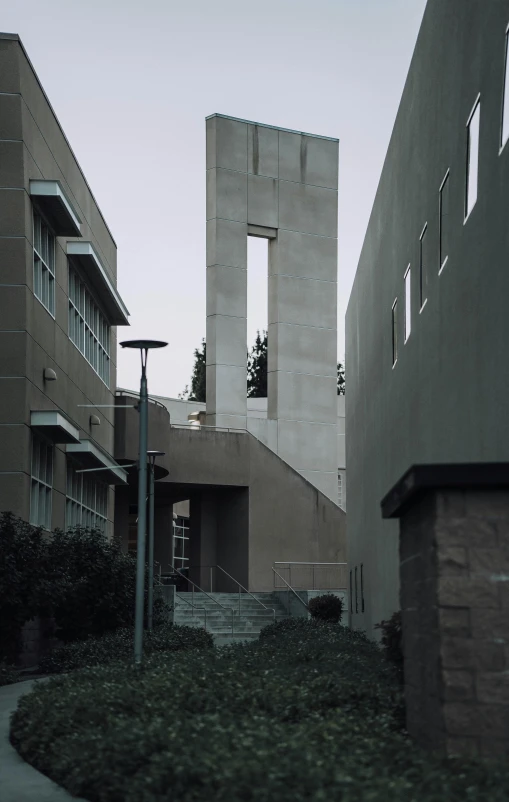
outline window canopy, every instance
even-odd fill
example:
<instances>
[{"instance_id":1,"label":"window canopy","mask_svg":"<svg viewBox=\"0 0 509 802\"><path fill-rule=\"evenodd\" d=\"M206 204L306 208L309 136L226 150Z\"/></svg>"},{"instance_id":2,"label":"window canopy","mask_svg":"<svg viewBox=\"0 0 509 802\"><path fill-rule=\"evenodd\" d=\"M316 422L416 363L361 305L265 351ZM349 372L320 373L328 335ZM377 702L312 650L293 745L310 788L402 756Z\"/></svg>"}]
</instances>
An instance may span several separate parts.
<instances>
[{"instance_id":1,"label":"window canopy","mask_svg":"<svg viewBox=\"0 0 509 802\"><path fill-rule=\"evenodd\" d=\"M60 412L56 410L46 410L44 411L31 411L31 428L39 433L43 434L54 443L58 444L62 443L73 444L79 443L79 430Z\"/></svg>"},{"instance_id":2,"label":"window canopy","mask_svg":"<svg viewBox=\"0 0 509 802\"><path fill-rule=\"evenodd\" d=\"M67 445L66 449L66 453L76 458L76 459L84 469L89 468L96 468L100 470L88 474L98 480L112 485L127 484L127 472L90 440L84 440L79 443Z\"/></svg>"},{"instance_id":3,"label":"window canopy","mask_svg":"<svg viewBox=\"0 0 509 802\"><path fill-rule=\"evenodd\" d=\"M83 241L73 242L67 242L67 254L81 269L87 281L95 291L107 314L110 325L129 325L128 317L129 313L116 289L110 279L98 255L91 242Z\"/></svg>"},{"instance_id":4,"label":"window canopy","mask_svg":"<svg viewBox=\"0 0 509 802\"><path fill-rule=\"evenodd\" d=\"M82 221L59 181L43 180L30 180L30 196L36 200L37 204L47 219L56 236L81 236L80 227Z\"/></svg>"}]
</instances>

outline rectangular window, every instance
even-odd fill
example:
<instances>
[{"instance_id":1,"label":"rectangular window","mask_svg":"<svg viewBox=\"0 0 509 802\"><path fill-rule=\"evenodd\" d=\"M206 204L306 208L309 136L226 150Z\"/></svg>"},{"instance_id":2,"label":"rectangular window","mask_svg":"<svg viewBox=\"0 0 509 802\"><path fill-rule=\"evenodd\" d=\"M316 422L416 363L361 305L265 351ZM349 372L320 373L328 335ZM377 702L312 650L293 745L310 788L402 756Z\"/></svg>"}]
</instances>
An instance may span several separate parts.
<instances>
[{"instance_id":1,"label":"rectangular window","mask_svg":"<svg viewBox=\"0 0 509 802\"><path fill-rule=\"evenodd\" d=\"M341 473L338 473L338 504L341 508L342 506L343 499L342 488L342 478Z\"/></svg>"},{"instance_id":2,"label":"rectangular window","mask_svg":"<svg viewBox=\"0 0 509 802\"><path fill-rule=\"evenodd\" d=\"M405 332L404 337L406 343L411 333L411 269L409 264L404 276L405 296Z\"/></svg>"},{"instance_id":3,"label":"rectangular window","mask_svg":"<svg viewBox=\"0 0 509 802\"><path fill-rule=\"evenodd\" d=\"M110 361L109 351L110 343L110 326L94 301L87 287L81 280L74 268L69 263L69 337L103 381L109 387Z\"/></svg>"},{"instance_id":4,"label":"rectangular window","mask_svg":"<svg viewBox=\"0 0 509 802\"><path fill-rule=\"evenodd\" d=\"M420 308L422 311L427 299L428 265L428 255L427 250L428 246L427 227L426 223L420 237L419 262Z\"/></svg>"},{"instance_id":5,"label":"rectangular window","mask_svg":"<svg viewBox=\"0 0 509 802\"><path fill-rule=\"evenodd\" d=\"M392 311L392 353L393 367L396 363L398 354L397 322L397 299L393 302Z\"/></svg>"},{"instance_id":6,"label":"rectangular window","mask_svg":"<svg viewBox=\"0 0 509 802\"><path fill-rule=\"evenodd\" d=\"M358 572L357 565L354 570L355 588L355 612L358 613L358 589L357 570Z\"/></svg>"},{"instance_id":7,"label":"rectangular window","mask_svg":"<svg viewBox=\"0 0 509 802\"><path fill-rule=\"evenodd\" d=\"M500 141L500 145L502 149L509 138L509 78L508 69L509 65L508 60L509 30L509 26L505 36L505 52L504 83L502 107L501 143Z\"/></svg>"},{"instance_id":8,"label":"rectangular window","mask_svg":"<svg viewBox=\"0 0 509 802\"><path fill-rule=\"evenodd\" d=\"M36 526L40 526L47 530L51 530L52 512L53 457L53 447L49 444L34 435L32 441L31 486L30 523Z\"/></svg>"},{"instance_id":9,"label":"rectangular window","mask_svg":"<svg viewBox=\"0 0 509 802\"><path fill-rule=\"evenodd\" d=\"M465 220L468 218L477 200L478 186L479 139L480 113L480 100L478 98L467 123L467 160L466 183L465 212Z\"/></svg>"},{"instance_id":10,"label":"rectangular window","mask_svg":"<svg viewBox=\"0 0 509 802\"><path fill-rule=\"evenodd\" d=\"M349 586L350 606L350 613L353 613L353 596L352 575L352 570L350 570L349 575Z\"/></svg>"},{"instance_id":11,"label":"rectangular window","mask_svg":"<svg viewBox=\"0 0 509 802\"><path fill-rule=\"evenodd\" d=\"M173 522L173 564L176 569L181 570L189 567L189 518L177 517Z\"/></svg>"},{"instance_id":12,"label":"rectangular window","mask_svg":"<svg viewBox=\"0 0 509 802\"><path fill-rule=\"evenodd\" d=\"M89 474L77 473L77 468L68 458L67 466L66 511L66 528L69 529L78 526L90 529L99 529L106 534L107 524L108 486L94 478Z\"/></svg>"},{"instance_id":13,"label":"rectangular window","mask_svg":"<svg viewBox=\"0 0 509 802\"><path fill-rule=\"evenodd\" d=\"M361 591L361 611L363 614L365 610L364 595L363 574L363 564L361 564L360 569Z\"/></svg>"},{"instance_id":14,"label":"rectangular window","mask_svg":"<svg viewBox=\"0 0 509 802\"><path fill-rule=\"evenodd\" d=\"M449 192L449 170L446 174L439 191L439 272L442 270L448 258L449 248L450 222L449 211L450 213Z\"/></svg>"},{"instance_id":15,"label":"rectangular window","mask_svg":"<svg viewBox=\"0 0 509 802\"><path fill-rule=\"evenodd\" d=\"M34 287L34 294L48 311L54 316L55 310L55 238L43 218L33 209L33 231L34 265L33 271Z\"/></svg>"}]
</instances>

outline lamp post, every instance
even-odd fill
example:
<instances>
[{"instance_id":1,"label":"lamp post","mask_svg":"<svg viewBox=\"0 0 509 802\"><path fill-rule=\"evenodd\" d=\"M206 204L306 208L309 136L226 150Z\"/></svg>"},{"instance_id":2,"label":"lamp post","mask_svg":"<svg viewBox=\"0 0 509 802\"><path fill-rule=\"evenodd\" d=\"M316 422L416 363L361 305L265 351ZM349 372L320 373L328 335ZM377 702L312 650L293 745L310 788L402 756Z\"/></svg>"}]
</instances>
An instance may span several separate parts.
<instances>
[{"instance_id":1,"label":"lamp post","mask_svg":"<svg viewBox=\"0 0 509 802\"><path fill-rule=\"evenodd\" d=\"M153 623L153 598L154 576L154 514L155 472L155 459L160 456L164 456L166 452L158 451L148 451L147 454L149 461L149 558L149 576L148 599L148 631L151 632Z\"/></svg>"},{"instance_id":2,"label":"lamp post","mask_svg":"<svg viewBox=\"0 0 509 802\"><path fill-rule=\"evenodd\" d=\"M136 665L141 665L143 644L144 590L146 525L147 460L148 422L148 397L146 368L149 349L165 347L168 343L154 340L132 340L119 343L123 347L140 349L142 371L141 376L139 410L139 446L138 469L138 516L137 539L137 569L135 619L134 658Z\"/></svg>"}]
</instances>

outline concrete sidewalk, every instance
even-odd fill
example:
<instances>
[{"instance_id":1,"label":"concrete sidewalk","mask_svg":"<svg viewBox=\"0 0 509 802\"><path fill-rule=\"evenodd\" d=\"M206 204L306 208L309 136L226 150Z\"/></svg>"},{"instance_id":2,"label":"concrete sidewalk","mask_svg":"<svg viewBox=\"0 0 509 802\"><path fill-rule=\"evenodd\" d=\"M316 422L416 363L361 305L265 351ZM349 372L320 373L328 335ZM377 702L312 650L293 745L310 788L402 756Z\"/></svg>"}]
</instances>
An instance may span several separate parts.
<instances>
[{"instance_id":1,"label":"concrete sidewalk","mask_svg":"<svg viewBox=\"0 0 509 802\"><path fill-rule=\"evenodd\" d=\"M9 742L10 715L16 709L19 697L29 692L37 680L28 680L22 682L0 687L0 802L65 802L69 800L79 800L51 780L39 772L23 760Z\"/></svg>"}]
</instances>

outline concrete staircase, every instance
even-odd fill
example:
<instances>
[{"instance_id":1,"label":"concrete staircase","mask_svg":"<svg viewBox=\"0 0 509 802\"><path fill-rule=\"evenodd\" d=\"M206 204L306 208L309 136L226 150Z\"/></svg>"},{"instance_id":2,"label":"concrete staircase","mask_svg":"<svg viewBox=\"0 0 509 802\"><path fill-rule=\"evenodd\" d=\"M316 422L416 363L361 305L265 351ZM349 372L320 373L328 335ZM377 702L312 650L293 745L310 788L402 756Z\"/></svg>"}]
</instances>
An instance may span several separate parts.
<instances>
[{"instance_id":1,"label":"concrete staircase","mask_svg":"<svg viewBox=\"0 0 509 802\"><path fill-rule=\"evenodd\" d=\"M202 608L206 608L207 630L213 635L216 646L230 643L257 639L262 628L274 622L273 608L275 612L275 620L279 621L289 617L284 607L275 595L268 593L241 594L240 611L239 615L239 593L213 593L209 595L227 609L223 609L204 593L194 592L194 613L191 605L192 593L176 593L174 620L176 624L189 626L204 627L206 618ZM265 610L259 602L260 601L269 609ZM232 614L233 609L233 638L232 635Z\"/></svg>"}]
</instances>

